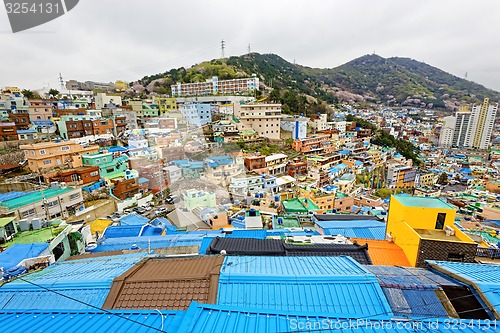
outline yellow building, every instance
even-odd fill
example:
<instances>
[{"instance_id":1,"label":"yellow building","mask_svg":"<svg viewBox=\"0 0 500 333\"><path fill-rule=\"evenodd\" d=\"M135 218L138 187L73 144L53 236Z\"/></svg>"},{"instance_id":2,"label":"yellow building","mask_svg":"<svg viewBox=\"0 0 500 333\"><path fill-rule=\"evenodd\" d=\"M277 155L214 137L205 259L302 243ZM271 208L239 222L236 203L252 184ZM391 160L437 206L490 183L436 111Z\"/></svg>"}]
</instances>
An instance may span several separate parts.
<instances>
[{"instance_id":1,"label":"yellow building","mask_svg":"<svg viewBox=\"0 0 500 333\"><path fill-rule=\"evenodd\" d=\"M44 142L35 144L21 145L19 148L24 151L24 155L28 162L28 166L32 172L38 172L43 169L47 169L57 167L67 167L76 168L82 166L82 154L92 154L98 152L98 146L91 146L85 147L77 143L70 141L62 141L60 142Z\"/></svg>"},{"instance_id":2,"label":"yellow building","mask_svg":"<svg viewBox=\"0 0 500 333\"><path fill-rule=\"evenodd\" d=\"M163 116L170 112L178 110L177 102L176 98L168 97L164 97L154 96L153 101L153 103L157 105L160 113L160 116Z\"/></svg>"},{"instance_id":3,"label":"yellow building","mask_svg":"<svg viewBox=\"0 0 500 333\"><path fill-rule=\"evenodd\" d=\"M304 189L300 189L300 196L305 198L309 200L320 209L318 213L326 213L328 209L333 211L335 203L335 198L336 192L328 192L317 189L308 190Z\"/></svg>"},{"instance_id":4,"label":"yellow building","mask_svg":"<svg viewBox=\"0 0 500 333\"><path fill-rule=\"evenodd\" d=\"M438 177L435 173L429 172L431 173L422 174L418 176L419 182L418 180L419 186L423 186L432 187L436 182Z\"/></svg>"},{"instance_id":5,"label":"yellow building","mask_svg":"<svg viewBox=\"0 0 500 333\"><path fill-rule=\"evenodd\" d=\"M10 87L5 87L4 91L9 91L11 93L21 93L21 89L17 87L12 86Z\"/></svg>"},{"instance_id":6,"label":"yellow building","mask_svg":"<svg viewBox=\"0 0 500 333\"><path fill-rule=\"evenodd\" d=\"M119 80L117 81L116 81L114 85L115 85L115 89L119 91L125 91L127 89L128 85L126 82Z\"/></svg>"},{"instance_id":7,"label":"yellow building","mask_svg":"<svg viewBox=\"0 0 500 333\"><path fill-rule=\"evenodd\" d=\"M412 266L425 267L425 260L439 260L469 262L473 262L476 254L477 244L473 240L454 225L456 213L455 207L437 198L411 196L407 195L396 195L391 197L387 223L387 237L403 249Z\"/></svg>"}]
</instances>

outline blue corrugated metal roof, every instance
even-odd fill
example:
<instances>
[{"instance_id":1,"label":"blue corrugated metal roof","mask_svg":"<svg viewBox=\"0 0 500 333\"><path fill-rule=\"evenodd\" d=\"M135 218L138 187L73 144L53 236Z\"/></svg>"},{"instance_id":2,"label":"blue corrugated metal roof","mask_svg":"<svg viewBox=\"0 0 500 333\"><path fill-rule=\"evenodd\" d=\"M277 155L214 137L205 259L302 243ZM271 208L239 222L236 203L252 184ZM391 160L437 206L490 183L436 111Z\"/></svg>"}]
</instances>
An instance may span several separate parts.
<instances>
[{"instance_id":1,"label":"blue corrugated metal roof","mask_svg":"<svg viewBox=\"0 0 500 333\"><path fill-rule=\"evenodd\" d=\"M207 251L213 239L213 237L204 237L200 245L199 251L199 255L200 254L204 255L207 254Z\"/></svg>"},{"instance_id":2,"label":"blue corrugated metal roof","mask_svg":"<svg viewBox=\"0 0 500 333\"><path fill-rule=\"evenodd\" d=\"M99 243L95 249L90 252L102 252L131 249L134 244L141 249L147 249L149 245L152 248L165 248L179 246L187 246L200 245L205 235L201 234L184 233L180 234L179 233L170 235L162 236L140 237L129 237L106 239Z\"/></svg>"},{"instance_id":3,"label":"blue corrugated metal roof","mask_svg":"<svg viewBox=\"0 0 500 333\"><path fill-rule=\"evenodd\" d=\"M103 234L103 237L107 239L113 238L130 237L139 236L139 232L140 233L143 226L141 225L123 225L121 226L111 226L106 228Z\"/></svg>"},{"instance_id":4,"label":"blue corrugated metal roof","mask_svg":"<svg viewBox=\"0 0 500 333\"><path fill-rule=\"evenodd\" d=\"M266 230L233 230L231 234L227 234L225 238L247 238L264 239L268 236Z\"/></svg>"},{"instance_id":5,"label":"blue corrugated metal roof","mask_svg":"<svg viewBox=\"0 0 500 333\"><path fill-rule=\"evenodd\" d=\"M86 288L82 283L82 287L66 288L52 288L56 293L41 289L37 290L9 290L0 292L0 309L5 310L77 310L92 309L92 306L101 307L104 303L109 293L110 288Z\"/></svg>"},{"instance_id":6,"label":"blue corrugated metal roof","mask_svg":"<svg viewBox=\"0 0 500 333\"><path fill-rule=\"evenodd\" d=\"M265 332L269 333L288 332L306 332L337 333L341 332L358 333L414 333L420 331L438 331L444 333L452 333L457 331L451 324L446 325L445 319L430 319L414 322L379 316L366 319L362 322L356 319L350 320L337 317L331 314L308 312L307 313L273 310L243 308L234 306L207 305L194 302L187 311L177 331L181 333L248 332ZM484 332L491 333L496 332L497 328L490 323L482 322L481 325L468 326L459 332L468 333ZM432 328L438 326L438 330Z\"/></svg>"},{"instance_id":7,"label":"blue corrugated metal roof","mask_svg":"<svg viewBox=\"0 0 500 333\"><path fill-rule=\"evenodd\" d=\"M154 331L176 332L181 321L185 314L184 311L145 311L129 311L123 310L97 311L74 311L70 312L64 311L24 312L16 312L0 313L2 320L2 331L12 333L46 332L57 333L66 333L70 332L75 333L102 332L129 333L148 333Z\"/></svg>"},{"instance_id":8,"label":"blue corrugated metal roof","mask_svg":"<svg viewBox=\"0 0 500 333\"><path fill-rule=\"evenodd\" d=\"M153 225L157 225L160 223L162 223L168 231L172 231L175 232L179 229L176 226L171 223L168 219L160 217L158 217L151 221L152 226Z\"/></svg>"},{"instance_id":9,"label":"blue corrugated metal roof","mask_svg":"<svg viewBox=\"0 0 500 333\"><path fill-rule=\"evenodd\" d=\"M119 220L121 225L143 225L147 223L148 223L149 219L135 213L131 213L120 218L120 220Z\"/></svg>"},{"instance_id":10,"label":"blue corrugated metal roof","mask_svg":"<svg viewBox=\"0 0 500 333\"><path fill-rule=\"evenodd\" d=\"M15 244L6 249L4 252L0 252L0 268L3 268L5 271L19 264L22 260L39 256L42 252L48 248L49 244L47 243L34 243L32 244Z\"/></svg>"},{"instance_id":11,"label":"blue corrugated metal roof","mask_svg":"<svg viewBox=\"0 0 500 333\"><path fill-rule=\"evenodd\" d=\"M88 258L57 263L48 267L41 271L30 274L6 284L0 288L0 308L12 310L56 309L89 309L93 306L102 306L109 292L113 279L126 271L136 263L140 261L144 255L133 254L108 257ZM73 298L71 299L57 294L57 293Z\"/></svg>"},{"instance_id":12,"label":"blue corrugated metal roof","mask_svg":"<svg viewBox=\"0 0 500 333\"><path fill-rule=\"evenodd\" d=\"M436 261L431 260L426 261L431 267L444 273L459 279L466 283L470 284L478 292L480 297L487 302L491 306L496 309L496 313L500 313L500 265L492 264L478 264L455 262Z\"/></svg>"},{"instance_id":13,"label":"blue corrugated metal roof","mask_svg":"<svg viewBox=\"0 0 500 333\"><path fill-rule=\"evenodd\" d=\"M341 316L351 315L356 316L382 314L392 315L390 307L375 277L350 257L268 257L234 256L225 258L220 274L217 300L218 304L245 307L293 311L318 312L327 312Z\"/></svg>"},{"instance_id":14,"label":"blue corrugated metal roof","mask_svg":"<svg viewBox=\"0 0 500 333\"><path fill-rule=\"evenodd\" d=\"M59 286L70 286L77 287L83 284L94 286L111 286L112 280L123 273L142 259L145 254L142 255L132 254L121 255L109 257L85 258L85 259L65 261L56 263L40 271L24 276L23 279L40 285L50 287ZM15 290L38 289L38 287L20 280L16 280L2 286L0 290L8 289Z\"/></svg>"},{"instance_id":15,"label":"blue corrugated metal roof","mask_svg":"<svg viewBox=\"0 0 500 333\"><path fill-rule=\"evenodd\" d=\"M341 221L317 221L316 224L321 228L322 228L325 235L342 235L348 237L381 240L385 239L386 229L386 224L378 221L372 220L367 220L345 221L339 220Z\"/></svg>"}]
</instances>

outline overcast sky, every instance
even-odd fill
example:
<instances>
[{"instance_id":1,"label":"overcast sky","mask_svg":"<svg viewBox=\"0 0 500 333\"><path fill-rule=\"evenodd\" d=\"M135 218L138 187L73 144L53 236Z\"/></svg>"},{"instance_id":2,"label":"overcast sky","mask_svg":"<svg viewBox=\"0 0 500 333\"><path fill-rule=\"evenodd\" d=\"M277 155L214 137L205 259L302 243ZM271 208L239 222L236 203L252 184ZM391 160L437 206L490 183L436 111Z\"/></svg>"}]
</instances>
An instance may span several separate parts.
<instances>
[{"instance_id":1,"label":"overcast sky","mask_svg":"<svg viewBox=\"0 0 500 333\"><path fill-rule=\"evenodd\" d=\"M467 72L468 79L500 91L500 46L498 42L500 1L473 0L342 0L266 1L214 0L210 1L180 0L80 0L79 4L64 16L28 31L12 34L5 9L0 7L0 87L11 85L34 89L49 85L58 89L58 76L60 71L64 79L91 80L98 81L133 80L181 66L187 67L202 61L221 57L220 42L222 38L226 41L226 56L246 54L249 43L253 52L278 54L287 60L311 67L335 67L360 56L374 52L384 57L401 56L420 60L461 77Z\"/></svg>"}]
</instances>

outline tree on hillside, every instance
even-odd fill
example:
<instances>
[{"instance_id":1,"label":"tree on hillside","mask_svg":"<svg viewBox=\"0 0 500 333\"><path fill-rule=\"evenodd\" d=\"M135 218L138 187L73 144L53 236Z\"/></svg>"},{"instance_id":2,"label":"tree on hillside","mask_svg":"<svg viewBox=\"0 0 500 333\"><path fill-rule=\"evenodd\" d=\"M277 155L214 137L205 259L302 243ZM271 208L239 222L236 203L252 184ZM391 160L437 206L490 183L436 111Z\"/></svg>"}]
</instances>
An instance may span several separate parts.
<instances>
[{"instance_id":1,"label":"tree on hillside","mask_svg":"<svg viewBox=\"0 0 500 333\"><path fill-rule=\"evenodd\" d=\"M26 89L25 89L20 92L24 95L23 96L29 99L33 99L35 94L33 91Z\"/></svg>"},{"instance_id":2,"label":"tree on hillside","mask_svg":"<svg viewBox=\"0 0 500 333\"><path fill-rule=\"evenodd\" d=\"M57 89L53 89L53 88L49 90L48 95L52 98L53 98L57 97L60 93Z\"/></svg>"},{"instance_id":3,"label":"tree on hillside","mask_svg":"<svg viewBox=\"0 0 500 333\"><path fill-rule=\"evenodd\" d=\"M446 184L448 181L448 174L447 176L446 172L442 172L439 177L437 181L438 184Z\"/></svg>"}]
</instances>

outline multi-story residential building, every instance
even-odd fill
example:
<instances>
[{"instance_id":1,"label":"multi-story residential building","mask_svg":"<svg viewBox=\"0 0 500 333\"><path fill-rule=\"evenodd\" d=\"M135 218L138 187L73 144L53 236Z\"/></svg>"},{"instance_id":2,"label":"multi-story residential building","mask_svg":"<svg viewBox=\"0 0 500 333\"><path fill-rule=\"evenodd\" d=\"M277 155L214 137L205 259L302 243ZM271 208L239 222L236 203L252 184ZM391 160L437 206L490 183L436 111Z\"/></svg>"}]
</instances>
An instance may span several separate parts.
<instances>
[{"instance_id":1,"label":"multi-story residential building","mask_svg":"<svg viewBox=\"0 0 500 333\"><path fill-rule=\"evenodd\" d=\"M286 165L288 157L287 155L283 154L272 154L274 155L267 156L265 157L265 161L268 172L271 175L277 175L284 174L286 171Z\"/></svg>"},{"instance_id":2,"label":"multi-story residential building","mask_svg":"<svg viewBox=\"0 0 500 333\"><path fill-rule=\"evenodd\" d=\"M302 161L301 159L297 158L296 157L293 161L289 162L286 166L286 170L289 176L295 177L306 176L308 172L308 166L306 161Z\"/></svg>"},{"instance_id":3,"label":"multi-story residential building","mask_svg":"<svg viewBox=\"0 0 500 333\"><path fill-rule=\"evenodd\" d=\"M122 133L127 129L127 120L125 116L118 115L114 115L113 114L112 119L114 126L113 133L115 136L119 136Z\"/></svg>"},{"instance_id":4,"label":"multi-story residential building","mask_svg":"<svg viewBox=\"0 0 500 333\"><path fill-rule=\"evenodd\" d=\"M245 196L249 193L253 194L254 193L263 191L263 179L261 175L250 174L252 175L243 175L231 178L231 182L229 186L229 192L234 195Z\"/></svg>"},{"instance_id":5,"label":"multi-story residential building","mask_svg":"<svg viewBox=\"0 0 500 333\"><path fill-rule=\"evenodd\" d=\"M331 144L329 135L317 135L319 136L314 136L303 139L298 139L293 141L292 147L295 151L300 152L306 154L314 154L331 153L335 151L335 147Z\"/></svg>"},{"instance_id":6,"label":"multi-story residential building","mask_svg":"<svg viewBox=\"0 0 500 333\"><path fill-rule=\"evenodd\" d=\"M97 93L94 98L95 98L95 108L99 110L100 110L105 107L109 107L111 105L117 107L121 106L122 102L121 96L119 95L108 95L105 93Z\"/></svg>"},{"instance_id":7,"label":"multi-story residential building","mask_svg":"<svg viewBox=\"0 0 500 333\"><path fill-rule=\"evenodd\" d=\"M15 123L17 130L28 130L30 126L30 119L29 114L25 113L12 113L8 116L10 120Z\"/></svg>"},{"instance_id":8,"label":"multi-story residential building","mask_svg":"<svg viewBox=\"0 0 500 333\"><path fill-rule=\"evenodd\" d=\"M266 168L266 162L265 160L266 156L259 153L249 156L245 156L244 159L244 164L248 172L252 172L255 170L261 170Z\"/></svg>"},{"instance_id":9,"label":"multi-story residential building","mask_svg":"<svg viewBox=\"0 0 500 333\"><path fill-rule=\"evenodd\" d=\"M329 129L330 127L327 122L327 117L329 116L325 113L323 114L319 114L311 116L308 123L310 127L317 131L323 131Z\"/></svg>"},{"instance_id":10,"label":"multi-story residential building","mask_svg":"<svg viewBox=\"0 0 500 333\"><path fill-rule=\"evenodd\" d=\"M470 145L472 148L485 149L489 147L491 140L491 136L496 115L498 108L498 103L493 104L489 102L489 98L485 98L482 105L474 105L472 109L472 132Z\"/></svg>"},{"instance_id":11,"label":"multi-story residential building","mask_svg":"<svg viewBox=\"0 0 500 333\"><path fill-rule=\"evenodd\" d=\"M166 97L154 96L153 98L153 102L158 108L161 117L162 116L168 116L168 113L178 110L178 107L176 98L170 97Z\"/></svg>"},{"instance_id":12,"label":"multi-story residential building","mask_svg":"<svg viewBox=\"0 0 500 333\"><path fill-rule=\"evenodd\" d=\"M470 262L474 262L477 248L477 243L455 226L456 208L437 198L397 195L391 197L387 225L387 238L402 248L409 260L412 266L426 267L425 260L436 260Z\"/></svg>"},{"instance_id":13,"label":"multi-story residential building","mask_svg":"<svg viewBox=\"0 0 500 333\"><path fill-rule=\"evenodd\" d=\"M415 184L415 186L422 187L432 187L436 182L438 178L437 174L432 172L428 172L426 173L421 173L416 175Z\"/></svg>"},{"instance_id":14,"label":"multi-story residential building","mask_svg":"<svg viewBox=\"0 0 500 333\"><path fill-rule=\"evenodd\" d=\"M335 208L334 203L336 192L334 191L325 191L318 189L311 189L313 190L305 189L300 189L300 195L306 198L306 204L308 199L318 208L320 213L326 213L327 211L331 211Z\"/></svg>"},{"instance_id":15,"label":"multi-story residential building","mask_svg":"<svg viewBox=\"0 0 500 333\"><path fill-rule=\"evenodd\" d=\"M51 119L53 115L52 110L52 104L50 101L40 100L29 100L28 112L29 114L30 120L31 122L36 121L44 121L49 120Z\"/></svg>"},{"instance_id":16,"label":"multi-story residential building","mask_svg":"<svg viewBox=\"0 0 500 333\"><path fill-rule=\"evenodd\" d=\"M139 187L138 178L129 175L125 175L111 180L112 186L112 192L114 196L122 200L129 198L133 198L132 197L139 192Z\"/></svg>"},{"instance_id":17,"label":"multi-story residential building","mask_svg":"<svg viewBox=\"0 0 500 333\"><path fill-rule=\"evenodd\" d=\"M159 151L160 158L162 158L165 163L166 163L172 162L176 160L181 160L185 158L185 154L183 145L180 143L173 143L167 146L158 146L154 148L158 151Z\"/></svg>"},{"instance_id":18,"label":"multi-story residential building","mask_svg":"<svg viewBox=\"0 0 500 333\"><path fill-rule=\"evenodd\" d=\"M453 142L453 136L454 134L457 117L453 116L443 117L443 124L441 128L439 139L439 146L442 147L451 147Z\"/></svg>"},{"instance_id":19,"label":"multi-story residential building","mask_svg":"<svg viewBox=\"0 0 500 333\"><path fill-rule=\"evenodd\" d=\"M128 158L126 155L115 157L113 153L105 151L99 153L92 153L82 155L82 164L90 166L98 166L101 178L106 179L113 179L119 177L124 176L129 167Z\"/></svg>"},{"instance_id":20,"label":"multi-story residential building","mask_svg":"<svg viewBox=\"0 0 500 333\"><path fill-rule=\"evenodd\" d=\"M80 185L89 184L99 180L100 178L99 167L95 166L82 166L82 167L59 171L51 173L44 174L44 178L47 182L51 182L56 181L74 185Z\"/></svg>"},{"instance_id":21,"label":"multi-story residential building","mask_svg":"<svg viewBox=\"0 0 500 333\"><path fill-rule=\"evenodd\" d=\"M19 140L30 140L37 139L38 137L38 132L34 129L28 129L26 130L18 130L17 132Z\"/></svg>"},{"instance_id":22,"label":"multi-story residential building","mask_svg":"<svg viewBox=\"0 0 500 333\"><path fill-rule=\"evenodd\" d=\"M172 95L176 97L189 96L220 95L218 94L252 94L259 89L259 79L254 73L251 78L247 78L228 80L218 80L218 77L212 77L212 79L208 79L204 82L188 83L178 83L174 85L171 85Z\"/></svg>"},{"instance_id":23,"label":"multi-story residential building","mask_svg":"<svg viewBox=\"0 0 500 333\"><path fill-rule=\"evenodd\" d=\"M164 190L167 186L167 180L164 173L162 168L162 164L158 161L159 162L149 162L148 165L142 166L137 168L140 177L148 179L148 189L154 193Z\"/></svg>"},{"instance_id":24,"label":"multi-story residential building","mask_svg":"<svg viewBox=\"0 0 500 333\"><path fill-rule=\"evenodd\" d=\"M57 121L57 125L59 129L60 134L63 139L77 138L92 135L112 135L115 130L113 119L106 119L89 115L67 115L65 116L61 116L61 120Z\"/></svg>"},{"instance_id":25,"label":"multi-story residential building","mask_svg":"<svg viewBox=\"0 0 500 333\"><path fill-rule=\"evenodd\" d=\"M415 183L416 174L416 170L414 167L410 166L396 164L388 165L387 174L387 187L391 189L410 189L414 187Z\"/></svg>"},{"instance_id":26,"label":"multi-story residential building","mask_svg":"<svg viewBox=\"0 0 500 333\"><path fill-rule=\"evenodd\" d=\"M15 123L13 122L0 122L0 141L11 141L18 140L17 128Z\"/></svg>"},{"instance_id":27,"label":"multi-story residential building","mask_svg":"<svg viewBox=\"0 0 500 333\"><path fill-rule=\"evenodd\" d=\"M304 117L284 117L281 121L281 129L286 131L291 132L291 139L303 139L307 137L307 128L308 118Z\"/></svg>"},{"instance_id":28,"label":"multi-story residential building","mask_svg":"<svg viewBox=\"0 0 500 333\"><path fill-rule=\"evenodd\" d=\"M240 120L237 124L238 124L240 131L244 128L250 128L257 132L262 137L275 140L281 140L281 116L282 118L281 109L281 104L262 104L256 103L242 104L236 103L234 110L234 117Z\"/></svg>"},{"instance_id":29,"label":"multi-story residential building","mask_svg":"<svg viewBox=\"0 0 500 333\"><path fill-rule=\"evenodd\" d=\"M200 127L211 122L212 121L211 108L211 104L193 103L186 103L181 105L181 113L183 118L186 119L189 124L195 126Z\"/></svg>"},{"instance_id":30,"label":"multi-story residential building","mask_svg":"<svg viewBox=\"0 0 500 333\"><path fill-rule=\"evenodd\" d=\"M11 198L0 203L0 213L3 215L14 215L21 219L32 219L36 217L46 220L57 218L66 218L85 208L84 207L82 192L81 188L69 187L62 183L52 183L50 188L18 195L19 193Z\"/></svg>"},{"instance_id":31,"label":"multi-story residential building","mask_svg":"<svg viewBox=\"0 0 500 333\"><path fill-rule=\"evenodd\" d=\"M87 146L85 147L77 143L70 141L57 141L55 142L47 142L25 145L21 145L19 148L24 151L25 157L28 161L28 167L34 172L38 172L41 170L56 167L61 167L68 166L74 168L82 166L82 155L96 153L98 152L98 146Z\"/></svg>"},{"instance_id":32,"label":"multi-story residential building","mask_svg":"<svg viewBox=\"0 0 500 333\"><path fill-rule=\"evenodd\" d=\"M494 123L496 114L498 108L498 104L491 104L488 98L485 98L483 104L479 105L473 105L471 112L467 106L461 106L456 114L456 122L452 142L453 147L466 147L482 149L487 149L490 143Z\"/></svg>"},{"instance_id":33,"label":"multi-story residential building","mask_svg":"<svg viewBox=\"0 0 500 333\"><path fill-rule=\"evenodd\" d=\"M183 193L182 195L186 209L192 210L198 207L203 207L216 208L216 196L214 192L208 192L192 189L190 189Z\"/></svg>"}]
</instances>

